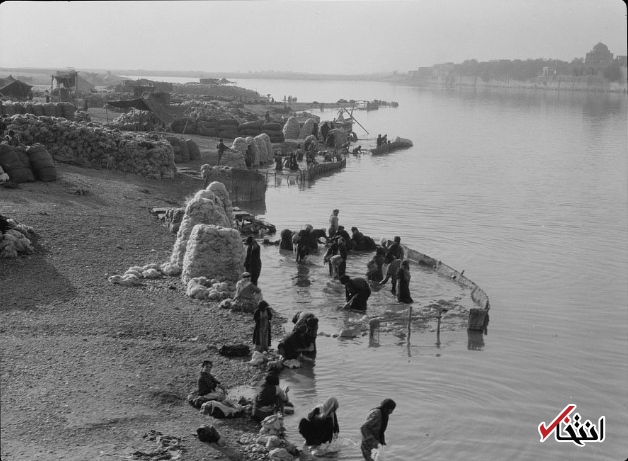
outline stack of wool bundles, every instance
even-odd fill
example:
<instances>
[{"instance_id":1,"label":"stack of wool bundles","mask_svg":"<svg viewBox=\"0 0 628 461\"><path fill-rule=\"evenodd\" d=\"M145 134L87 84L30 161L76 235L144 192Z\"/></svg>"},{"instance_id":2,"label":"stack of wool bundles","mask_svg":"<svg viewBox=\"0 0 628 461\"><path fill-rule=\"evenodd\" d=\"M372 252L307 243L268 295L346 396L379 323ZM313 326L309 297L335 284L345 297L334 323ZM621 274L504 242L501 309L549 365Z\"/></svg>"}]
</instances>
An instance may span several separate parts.
<instances>
[{"instance_id":1,"label":"stack of wool bundles","mask_svg":"<svg viewBox=\"0 0 628 461\"><path fill-rule=\"evenodd\" d=\"M311 118L308 118L305 122L299 133L299 139L304 139L313 134L315 120Z\"/></svg>"},{"instance_id":2,"label":"stack of wool bundles","mask_svg":"<svg viewBox=\"0 0 628 461\"><path fill-rule=\"evenodd\" d=\"M144 266L134 266L128 269L123 276L117 275L109 277L108 282L115 284L119 284L125 286L133 286L142 284L142 279L154 279L162 277L162 273L159 264L152 263Z\"/></svg>"},{"instance_id":3,"label":"stack of wool bundles","mask_svg":"<svg viewBox=\"0 0 628 461\"><path fill-rule=\"evenodd\" d=\"M201 155L200 149L196 142L190 139L187 139L187 143L189 151L190 159L191 160L196 160L200 159Z\"/></svg>"},{"instance_id":4,"label":"stack of wool bundles","mask_svg":"<svg viewBox=\"0 0 628 461\"><path fill-rule=\"evenodd\" d=\"M238 120L232 119L220 119L218 126L218 136L224 138L234 139L239 136L238 129L239 124Z\"/></svg>"},{"instance_id":5,"label":"stack of wool bundles","mask_svg":"<svg viewBox=\"0 0 628 461\"><path fill-rule=\"evenodd\" d=\"M62 117L66 118L70 120L74 120L74 116L76 109L74 105L68 102L50 103L26 103L6 101L0 104L0 113L9 116L20 114L32 114L38 116L42 116L44 115Z\"/></svg>"},{"instance_id":6,"label":"stack of wool bundles","mask_svg":"<svg viewBox=\"0 0 628 461\"><path fill-rule=\"evenodd\" d=\"M228 166L233 168L242 169L247 169L244 157L244 154L237 152L225 151L220 161L220 166Z\"/></svg>"},{"instance_id":7,"label":"stack of wool bundles","mask_svg":"<svg viewBox=\"0 0 628 461\"><path fill-rule=\"evenodd\" d=\"M273 145L269 137L266 133L262 133L254 138L260 152L260 164L272 163L274 159L274 152Z\"/></svg>"},{"instance_id":8,"label":"stack of wool bundles","mask_svg":"<svg viewBox=\"0 0 628 461\"><path fill-rule=\"evenodd\" d=\"M241 137L236 137L238 138L235 138L232 144L231 148L235 150L244 156L246 152L248 145L246 139Z\"/></svg>"},{"instance_id":9,"label":"stack of wool bundles","mask_svg":"<svg viewBox=\"0 0 628 461\"><path fill-rule=\"evenodd\" d=\"M334 143L335 147L339 148L348 141L348 134L345 130L336 128L329 131L328 137L333 134L334 136Z\"/></svg>"},{"instance_id":10,"label":"stack of wool bundles","mask_svg":"<svg viewBox=\"0 0 628 461\"><path fill-rule=\"evenodd\" d=\"M156 179L173 179L176 172L173 147L161 135L156 134L121 132L97 125L93 126L72 122L62 118L26 114L9 117L7 129L13 129L26 145L37 143L43 144L54 159L60 161L64 160L94 168L105 168L137 174Z\"/></svg>"},{"instance_id":11,"label":"stack of wool bundles","mask_svg":"<svg viewBox=\"0 0 628 461\"><path fill-rule=\"evenodd\" d=\"M196 224L190 234L182 266L182 279L187 285L193 278L204 277L225 282L231 282L235 289L235 282L241 277L246 253L240 234L236 229L204 224ZM222 287L217 291L226 292L229 298L228 287Z\"/></svg>"},{"instance_id":12,"label":"stack of wool bundles","mask_svg":"<svg viewBox=\"0 0 628 461\"><path fill-rule=\"evenodd\" d=\"M3 143L0 146L0 165L13 182L18 183L33 182L35 180L27 155L22 148L15 148Z\"/></svg>"},{"instance_id":13,"label":"stack of wool bundles","mask_svg":"<svg viewBox=\"0 0 628 461\"><path fill-rule=\"evenodd\" d=\"M5 218L0 216L0 219L3 219L8 228L4 234L0 233L0 258L14 258L20 255L30 254L34 253L34 249L29 238L30 234L34 234L34 230L30 227L18 223L14 220Z\"/></svg>"},{"instance_id":14,"label":"stack of wool bundles","mask_svg":"<svg viewBox=\"0 0 628 461\"><path fill-rule=\"evenodd\" d=\"M212 192L219 198L223 208L226 217L228 221L228 227L234 227L235 223L235 217L231 200L228 192L225 185L222 182L214 181L208 185L205 189Z\"/></svg>"},{"instance_id":15,"label":"stack of wool bundles","mask_svg":"<svg viewBox=\"0 0 628 461\"><path fill-rule=\"evenodd\" d=\"M187 284L186 290L186 294L190 297L197 299L206 299L212 301L216 301L228 299L235 290L235 283L231 282L222 281L219 279L213 279L203 276L190 279Z\"/></svg>"},{"instance_id":16,"label":"stack of wool bundles","mask_svg":"<svg viewBox=\"0 0 628 461\"><path fill-rule=\"evenodd\" d=\"M275 142L282 142L285 140L284 135L282 130L283 128L281 124L276 122L270 122L262 125L262 132L269 136L270 141Z\"/></svg>"},{"instance_id":17,"label":"stack of wool bundles","mask_svg":"<svg viewBox=\"0 0 628 461\"><path fill-rule=\"evenodd\" d=\"M239 125L238 130L241 136L255 136L261 134L263 122L261 121L249 121Z\"/></svg>"},{"instance_id":18,"label":"stack of wool bundles","mask_svg":"<svg viewBox=\"0 0 628 461\"><path fill-rule=\"evenodd\" d=\"M214 118L207 118L205 119L199 119L197 122L197 130L198 134L205 136L218 137L218 128L219 124L218 119Z\"/></svg>"},{"instance_id":19,"label":"stack of wool bundles","mask_svg":"<svg viewBox=\"0 0 628 461\"><path fill-rule=\"evenodd\" d=\"M168 275L177 275L181 273L183 263L189 238L194 227L198 224L205 224L223 227L230 227L232 219L228 217L225 211L225 206L220 198L214 194L211 190L205 189L197 192L187 205L184 217L181 223L169 262L162 265L162 271Z\"/></svg>"},{"instance_id":20,"label":"stack of wool bundles","mask_svg":"<svg viewBox=\"0 0 628 461\"><path fill-rule=\"evenodd\" d=\"M292 116L288 118L288 119L283 127L282 131L285 139L298 139L300 132L300 125L296 117Z\"/></svg>"}]
</instances>

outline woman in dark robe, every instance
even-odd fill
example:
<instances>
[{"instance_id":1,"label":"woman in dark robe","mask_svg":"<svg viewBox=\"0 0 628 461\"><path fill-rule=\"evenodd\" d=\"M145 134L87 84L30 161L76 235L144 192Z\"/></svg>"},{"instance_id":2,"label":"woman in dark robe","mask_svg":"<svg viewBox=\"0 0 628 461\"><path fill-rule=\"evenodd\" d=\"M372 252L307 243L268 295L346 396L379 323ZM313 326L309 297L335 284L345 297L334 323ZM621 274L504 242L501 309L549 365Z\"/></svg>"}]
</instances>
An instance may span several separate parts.
<instances>
[{"instance_id":1,"label":"woman in dark robe","mask_svg":"<svg viewBox=\"0 0 628 461\"><path fill-rule=\"evenodd\" d=\"M261 272L262 263L260 253L260 246L256 241L253 236L249 236L246 241L247 247L246 257L244 264L245 270L251 274L251 283L257 286L258 279Z\"/></svg>"},{"instance_id":2,"label":"woman in dark robe","mask_svg":"<svg viewBox=\"0 0 628 461\"><path fill-rule=\"evenodd\" d=\"M297 244L297 251L296 262L304 262L308 255L312 246L312 237L311 232L314 227L308 224L298 233Z\"/></svg>"},{"instance_id":3,"label":"woman in dark robe","mask_svg":"<svg viewBox=\"0 0 628 461\"><path fill-rule=\"evenodd\" d=\"M256 347L256 350L260 352L268 351L271 344L271 328L272 312L267 302L262 300L259 303L257 308L254 313L255 328L253 334L253 342Z\"/></svg>"},{"instance_id":4,"label":"woman in dark robe","mask_svg":"<svg viewBox=\"0 0 628 461\"><path fill-rule=\"evenodd\" d=\"M316 446L330 442L338 435L339 431L338 421L336 411L339 407L337 399L331 396L324 404L316 406L308 415L307 418L302 419L299 424L299 431L304 438L307 446Z\"/></svg>"},{"instance_id":5,"label":"woman in dark robe","mask_svg":"<svg viewBox=\"0 0 628 461\"><path fill-rule=\"evenodd\" d=\"M367 265L367 280L374 282L381 282L384 277L383 271L384 259L384 250L381 248L377 248L376 253Z\"/></svg>"},{"instance_id":6,"label":"woman in dark robe","mask_svg":"<svg viewBox=\"0 0 628 461\"><path fill-rule=\"evenodd\" d=\"M404 303L413 303L413 300L410 295L409 285L411 277L409 267L409 260L404 260L401 265L396 274L398 287L397 292L397 301Z\"/></svg>"}]
</instances>

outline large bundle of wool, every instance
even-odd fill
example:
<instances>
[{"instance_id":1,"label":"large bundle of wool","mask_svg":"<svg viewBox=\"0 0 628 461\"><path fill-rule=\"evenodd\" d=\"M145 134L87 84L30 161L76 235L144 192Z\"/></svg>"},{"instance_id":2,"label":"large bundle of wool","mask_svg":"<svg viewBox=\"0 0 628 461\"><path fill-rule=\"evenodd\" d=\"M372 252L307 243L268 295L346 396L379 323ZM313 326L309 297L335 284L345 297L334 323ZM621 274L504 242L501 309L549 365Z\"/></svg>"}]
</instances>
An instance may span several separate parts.
<instances>
[{"instance_id":1,"label":"large bundle of wool","mask_svg":"<svg viewBox=\"0 0 628 461\"><path fill-rule=\"evenodd\" d=\"M196 160L200 159L201 155L200 149L196 142L188 138L187 143L191 160Z\"/></svg>"},{"instance_id":2,"label":"large bundle of wool","mask_svg":"<svg viewBox=\"0 0 628 461\"><path fill-rule=\"evenodd\" d=\"M274 158L274 152L273 145L269 137L266 133L262 133L254 138L257 143L259 139L260 143L259 146L263 145L265 147L265 151L262 151L262 148L260 147L260 153L264 152L263 163L261 158L259 162L264 164L273 162Z\"/></svg>"},{"instance_id":3,"label":"large bundle of wool","mask_svg":"<svg viewBox=\"0 0 628 461\"><path fill-rule=\"evenodd\" d=\"M186 294L190 297L198 299L206 299L212 301L217 301L227 299L229 299L233 292L235 292L235 282L227 282L216 279L211 279L203 276L192 278L187 282L186 290Z\"/></svg>"},{"instance_id":4,"label":"large bundle of wool","mask_svg":"<svg viewBox=\"0 0 628 461\"><path fill-rule=\"evenodd\" d=\"M234 168L242 169L246 169L246 165L243 153L237 152L225 151L220 161L220 166L228 166Z\"/></svg>"},{"instance_id":5,"label":"large bundle of wool","mask_svg":"<svg viewBox=\"0 0 628 461\"><path fill-rule=\"evenodd\" d=\"M53 158L58 161L67 161L88 167L110 169L137 174L158 179L173 179L176 171L173 148L161 135L141 133L121 132L100 126L72 122L63 118L44 116L40 117L30 114L15 115L7 119L8 128L15 131L26 145L37 143L44 145Z\"/></svg>"},{"instance_id":6,"label":"large bundle of wool","mask_svg":"<svg viewBox=\"0 0 628 461\"><path fill-rule=\"evenodd\" d=\"M214 181L208 185L205 189L212 192L215 196L219 198L226 216L228 220L228 227L234 227L235 222L235 218L232 203L228 192L224 184L218 181Z\"/></svg>"},{"instance_id":7,"label":"large bundle of wool","mask_svg":"<svg viewBox=\"0 0 628 461\"><path fill-rule=\"evenodd\" d=\"M197 224L193 228L189 237L185 254L182 265L182 280L187 283L193 278L202 277L235 283L241 277L245 256L245 250L239 232L235 229L203 224Z\"/></svg>"},{"instance_id":8,"label":"large bundle of wool","mask_svg":"<svg viewBox=\"0 0 628 461\"><path fill-rule=\"evenodd\" d=\"M315 123L315 120L311 118L308 118L304 123L303 127L301 127L298 138L300 139L304 139L313 134L314 127Z\"/></svg>"},{"instance_id":9,"label":"large bundle of wool","mask_svg":"<svg viewBox=\"0 0 628 461\"><path fill-rule=\"evenodd\" d=\"M334 145L329 147L335 147L339 148L348 141L348 134L345 130L336 128L331 130L330 131L328 135L328 141L331 135L335 136L334 137Z\"/></svg>"},{"instance_id":10,"label":"large bundle of wool","mask_svg":"<svg viewBox=\"0 0 628 461\"><path fill-rule=\"evenodd\" d=\"M300 129L300 125L296 117L292 116L288 118L288 119L283 127L282 131L285 139L295 139L299 138Z\"/></svg>"},{"instance_id":11,"label":"large bundle of wool","mask_svg":"<svg viewBox=\"0 0 628 461\"><path fill-rule=\"evenodd\" d=\"M144 266L132 266L122 275L116 275L109 277L108 281L114 284L118 284L124 286L132 286L141 285L143 279L153 279L160 278L163 276L160 265L156 263L151 263Z\"/></svg>"},{"instance_id":12,"label":"large bundle of wool","mask_svg":"<svg viewBox=\"0 0 628 461\"><path fill-rule=\"evenodd\" d=\"M0 145L0 167L8 174L12 181L16 183L33 182L35 179L25 152L18 148L14 148L4 143Z\"/></svg>"},{"instance_id":13,"label":"large bundle of wool","mask_svg":"<svg viewBox=\"0 0 628 461\"><path fill-rule=\"evenodd\" d=\"M180 273L190 235L194 226L198 224L204 224L228 227L231 225L232 219L228 217L225 212L225 206L220 198L210 190L205 189L197 192L187 205L185 213L177 234L177 239L174 245L170 260L162 266L162 271L169 275L177 275Z\"/></svg>"},{"instance_id":14,"label":"large bundle of wool","mask_svg":"<svg viewBox=\"0 0 628 461\"><path fill-rule=\"evenodd\" d=\"M232 144L231 148L237 151L243 155L245 155L248 145L245 138L241 137L236 137L238 138L235 138Z\"/></svg>"},{"instance_id":15,"label":"large bundle of wool","mask_svg":"<svg viewBox=\"0 0 628 461\"><path fill-rule=\"evenodd\" d=\"M272 161L273 157L272 153L269 154L267 150L267 146L265 141L262 137L262 135L257 135L259 136L254 137L254 142L257 147L259 154L259 164L261 165L269 163Z\"/></svg>"}]
</instances>

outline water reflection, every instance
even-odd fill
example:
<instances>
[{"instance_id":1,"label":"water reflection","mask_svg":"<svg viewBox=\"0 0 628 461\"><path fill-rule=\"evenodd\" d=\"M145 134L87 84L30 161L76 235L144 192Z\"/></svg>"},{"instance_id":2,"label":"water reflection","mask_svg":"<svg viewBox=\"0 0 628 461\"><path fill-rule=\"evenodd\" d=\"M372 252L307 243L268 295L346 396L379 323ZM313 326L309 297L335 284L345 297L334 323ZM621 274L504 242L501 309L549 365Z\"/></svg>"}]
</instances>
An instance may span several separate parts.
<instances>
[{"instance_id":1,"label":"water reflection","mask_svg":"<svg viewBox=\"0 0 628 461\"><path fill-rule=\"evenodd\" d=\"M484 339L484 335L482 331L467 330L468 338L468 343L467 350L483 351L485 346Z\"/></svg>"}]
</instances>

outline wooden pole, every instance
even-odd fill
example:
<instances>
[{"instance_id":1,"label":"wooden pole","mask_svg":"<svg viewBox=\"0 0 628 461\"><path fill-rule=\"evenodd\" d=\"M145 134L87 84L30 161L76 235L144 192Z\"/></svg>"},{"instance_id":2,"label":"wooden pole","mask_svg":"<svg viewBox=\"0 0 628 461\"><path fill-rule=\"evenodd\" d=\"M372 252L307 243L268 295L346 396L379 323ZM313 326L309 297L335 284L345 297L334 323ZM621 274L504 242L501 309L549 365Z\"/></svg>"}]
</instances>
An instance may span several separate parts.
<instances>
[{"instance_id":1,"label":"wooden pole","mask_svg":"<svg viewBox=\"0 0 628 461\"><path fill-rule=\"evenodd\" d=\"M440 333L441 323L442 313L440 309L439 309L438 313L437 334L437 340L436 344L438 348L440 345Z\"/></svg>"},{"instance_id":2,"label":"wooden pole","mask_svg":"<svg viewBox=\"0 0 628 461\"><path fill-rule=\"evenodd\" d=\"M408 330L407 334L408 340L407 340L409 345L410 344L411 334L412 314L412 310L413 311L412 305L410 305L408 315Z\"/></svg>"}]
</instances>

